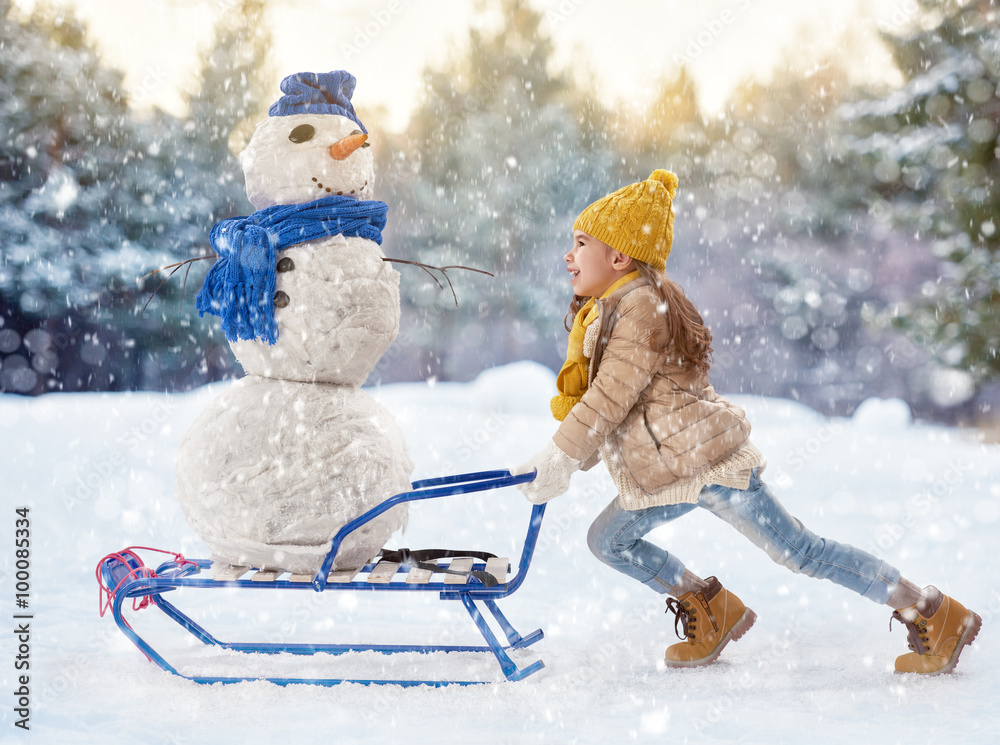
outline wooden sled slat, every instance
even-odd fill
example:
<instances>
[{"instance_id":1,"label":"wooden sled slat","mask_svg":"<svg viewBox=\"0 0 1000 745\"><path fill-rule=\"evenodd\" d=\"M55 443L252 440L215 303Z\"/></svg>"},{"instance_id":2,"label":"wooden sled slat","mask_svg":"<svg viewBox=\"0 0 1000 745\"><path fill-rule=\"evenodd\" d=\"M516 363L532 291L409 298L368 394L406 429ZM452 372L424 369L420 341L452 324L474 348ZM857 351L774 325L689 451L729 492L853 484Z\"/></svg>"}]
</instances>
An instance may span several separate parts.
<instances>
[{"instance_id":1,"label":"wooden sled slat","mask_svg":"<svg viewBox=\"0 0 1000 745\"><path fill-rule=\"evenodd\" d=\"M259 571L250 577L250 580L256 582L273 582L282 572L278 571Z\"/></svg>"},{"instance_id":2,"label":"wooden sled slat","mask_svg":"<svg viewBox=\"0 0 1000 745\"><path fill-rule=\"evenodd\" d=\"M485 570L489 574L496 578L498 582L505 583L509 565L509 559L505 557L496 557L487 560Z\"/></svg>"},{"instance_id":3,"label":"wooden sled slat","mask_svg":"<svg viewBox=\"0 0 1000 745\"><path fill-rule=\"evenodd\" d=\"M367 581L372 584L388 584L395 575L400 565L399 563L382 561L378 563L370 573Z\"/></svg>"},{"instance_id":4,"label":"wooden sled slat","mask_svg":"<svg viewBox=\"0 0 1000 745\"><path fill-rule=\"evenodd\" d=\"M434 573L430 570L417 567L412 567L406 576L406 583L411 584L427 584L430 580L433 574Z\"/></svg>"},{"instance_id":5,"label":"wooden sled slat","mask_svg":"<svg viewBox=\"0 0 1000 745\"><path fill-rule=\"evenodd\" d=\"M235 581L241 577L251 569L245 566L237 566L226 564L214 563L212 568L213 574L213 578L217 581Z\"/></svg>"},{"instance_id":6,"label":"wooden sled slat","mask_svg":"<svg viewBox=\"0 0 1000 745\"><path fill-rule=\"evenodd\" d=\"M335 583L350 583L361 570L360 566L357 568L352 568L337 570L333 572L329 575L328 581Z\"/></svg>"},{"instance_id":7,"label":"wooden sled slat","mask_svg":"<svg viewBox=\"0 0 1000 745\"><path fill-rule=\"evenodd\" d=\"M472 558L456 558L451 561L449 568L455 571L468 572L472 569L474 561ZM464 575L450 574L444 574L444 580L445 584L466 584L468 581L468 576Z\"/></svg>"}]
</instances>

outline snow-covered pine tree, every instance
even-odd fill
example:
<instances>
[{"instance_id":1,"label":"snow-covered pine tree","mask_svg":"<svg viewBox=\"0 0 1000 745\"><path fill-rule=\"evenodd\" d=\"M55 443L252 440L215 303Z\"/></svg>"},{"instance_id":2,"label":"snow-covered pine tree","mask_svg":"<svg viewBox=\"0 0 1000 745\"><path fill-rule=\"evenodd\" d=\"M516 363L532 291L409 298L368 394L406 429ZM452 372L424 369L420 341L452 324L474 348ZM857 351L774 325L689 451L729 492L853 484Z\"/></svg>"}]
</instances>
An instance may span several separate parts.
<instances>
[{"instance_id":1,"label":"snow-covered pine tree","mask_svg":"<svg viewBox=\"0 0 1000 745\"><path fill-rule=\"evenodd\" d=\"M162 216L145 191L126 184L146 167L124 96L121 74L103 66L81 23L65 10L40 6L30 18L19 17L6 3L0 18L0 148L0 243L4 250L0 270L0 354L0 389L25 393L40 393L48 390L121 387L133 353L125 342L129 331L102 323L116 309L132 306L139 294L135 278L166 258L155 244L155 225Z\"/></svg>"},{"instance_id":2,"label":"snow-covered pine tree","mask_svg":"<svg viewBox=\"0 0 1000 745\"><path fill-rule=\"evenodd\" d=\"M159 116L144 123L154 139L155 157L169 169L170 179L158 196L167 206L173 220L169 235L163 235L171 260L148 268L143 274L164 265L201 256L211 257L187 266L160 288L165 273L158 273L144 281L145 298L131 309L142 329L142 387L185 388L234 374L237 366L224 336L216 325L198 317L193 298L215 256L208 244L209 231L217 221L232 216L249 214L254 208L246 198L242 171L236 157L248 139L254 123L265 116L274 92L269 90L265 62L271 41L264 22L266 0L240 0L225 4L216 23L212 42L203 54L195 92L188 96L188 113L182 120ZM142 312L142 305L155 290L157 295Z\"/></svg>"},{"instance_id":3,"label":"snow-covered pine tree","mask_svg":"<svg viewBox=\"0 0 1000 745\"><path fill-rule=\"evenodd\" d=\"M978 385L1000 374L1000 156L997 137L1000 127L1000 25L995 0L919 0L908 23L884 35L906 84L886 96L845 107L844 116L858 131L850 147L859 162L871 172L876 195L872 210L913 233L933 239L936 254L942 261L940 278L923 286L919 294L894 307L894 323L934 354L945 367L932 387L942 403L960 403L970 398Z\"/></svg>"},{"instance_id":4,"label":"snow-covered pine tree","mask_svg":"<svg viewBox=\"0 0 1000 745\"><path fill-rule=\"evenodd\" d=\"M570 288L561 275L560 251L570 248L569 232L576 213L608 189L610 161L602 133L600 106L576 89L568 78L551 70L552 42L542 26L545 17L522 1L508 0L501 5L501 28L471 31L465 53L441 69L424 72L425 95L410 123L412 169L403 190L392 193L391 221L398 221L397 246L387 247L387 254L436 265L463 264L497 273L495 278L451 272L459 284L460 308L456 313L450 291L443 292L413 269L402 267L403 323L399 349L413 348L413 356L397 350L399 375L467 378L489 365L530 358L556 365L563 352L555 338L568 304ZM378 194L387 194L384 179Z\"/></svg>"},{"instance_id":5,"label":"snow-covered pine tree","mask_svg":"<svg viewBox=\"0 0 1000 745\"><path fill-rule=\"evenodd\" d=\"M139 119L131 113L122 74L103 65L82 24L66 9L42 6L24 19L5 2L0 8L0 125L5 135L0 144L0 337L0 390L39 394L51 390L97 390L186 388L231 373L234 363L223 338L215 339L208 325L194 326L193 294L209 262L195 268L182 299L180 277L167 284L145 312L141 309L162 275L140 281L150 270L207 252L207 235L216 219L249 210L235 158L228 148L229 130L260 109L264 44L259 36L262 0L248 0L222 14L213 48L206 56L199 93L192 98L192 116L183 122L159 110Z\"/></svg>"},{"instance_id":6,"label":"snow-covered pine tree","mask_svg":"<svg viewBox=\"0 0 1000 745\"><path fill-rule=\"evenodd\" d=\"M729 352L742 363L729 370L721 369L720 383L746 390L793 398L827 413L847 413L866 395L898 395L899 390L873 389L873 381L880 375L889 386L891 377L880 365L877 336L862 321L862 307L878 298L871 278L880 260L880 247L867 241L851 207L864 191L836 165L830 143L836 136L835 108L851 91L846 72L835 59L818 61L803 70L791 56L770 82L747 81L733 93L725 118L710 122L711 147L703 158L703 168L709 176L702 241L730 246L731 259L755 275L750 298L726 305L730 316L717 319L723 326L730 322L732 342L719 338L719 355Z\"/></svg>"},{"instance_id":7,"label":"snow-covered pine tree","mask_svg":"<svg viewBox=\"0 0 1000 745\"><path fill-rule=\"evenodd\" d=\"M253 209L245 195L242 171L235 156L246 144L256 122L267 115L267 107L275 95L264 64L271 44L265 20L267 0L236 0L227 4L217 22L211 47L202 54L197 91L188 97L188 111L183 130L188 162L193 163L213 163L213 169L196 169L193 175L203 180L195 186L197 193L212 198L212 214L207 218L212 222Z\"/></svg>"}]
</instances>

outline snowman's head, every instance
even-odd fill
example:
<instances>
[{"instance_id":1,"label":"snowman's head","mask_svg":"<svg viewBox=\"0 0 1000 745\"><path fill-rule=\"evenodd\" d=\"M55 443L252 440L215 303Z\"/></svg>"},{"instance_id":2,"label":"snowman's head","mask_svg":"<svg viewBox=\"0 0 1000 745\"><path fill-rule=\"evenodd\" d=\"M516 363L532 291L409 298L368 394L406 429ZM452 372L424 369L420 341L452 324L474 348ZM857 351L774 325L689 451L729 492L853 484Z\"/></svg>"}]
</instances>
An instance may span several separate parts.
<instances>
[{"instance_id":1,"label":"snowman's head","mask_svg":"<svg viewBox=\"0 0 1000 745\"><path fill-rule=\"evenodd\" d=\"M367 138L354 121L342 116L300 114L266 119L259 123L249 144L240 157L245 176L247 196L256 209L262 209L275 205L303 204L330 195L352 196L361 199L373 199L374 161L366 142Z\"/></svg>"},{"instance_id":2,"label":"snowman's head","mask_svg":"<svg viewBox=\"0 0 1000 745\"><path fill-rule=\"evenodd\" d=\"M374 174L374 159L368 146L366 129L357 117L350 99L356 84L354 77L342 70L323 74L301 73L287 77L280 85L285 95L271 107L269 117L258 124L249 144L240 157L245 176L247 196L256 209L263 209L275 205L303 204L329 195L342 195L369 200L373 198Z\"/></svg>"}]
</instances>

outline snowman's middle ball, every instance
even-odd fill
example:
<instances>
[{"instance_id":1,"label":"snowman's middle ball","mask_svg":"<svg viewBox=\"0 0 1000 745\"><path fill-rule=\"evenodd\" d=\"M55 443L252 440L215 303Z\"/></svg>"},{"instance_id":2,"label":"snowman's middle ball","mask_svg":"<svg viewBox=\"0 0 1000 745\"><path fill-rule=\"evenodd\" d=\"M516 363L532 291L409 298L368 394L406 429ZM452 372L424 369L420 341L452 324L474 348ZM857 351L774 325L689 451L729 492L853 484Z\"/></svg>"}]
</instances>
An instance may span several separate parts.
<instances>
[{"instance_id":1,"label":"snowman's middle ball","mask_svg":"<svg viewBox=\"0 0 1000 745\"><path fill-rule=\"evenodd\" d=\"M294 268L277 273L277 292L284 294L274 309L280 334L274 346L257 340L232 342L231 347L246 373L268 378L358 386L362 385L398 335L400 314L399 275L382 257L382 253L374 242L362 238L337 235L297 245L280 252L282 260L289 259Z\"/></svg>"}]
</instances>

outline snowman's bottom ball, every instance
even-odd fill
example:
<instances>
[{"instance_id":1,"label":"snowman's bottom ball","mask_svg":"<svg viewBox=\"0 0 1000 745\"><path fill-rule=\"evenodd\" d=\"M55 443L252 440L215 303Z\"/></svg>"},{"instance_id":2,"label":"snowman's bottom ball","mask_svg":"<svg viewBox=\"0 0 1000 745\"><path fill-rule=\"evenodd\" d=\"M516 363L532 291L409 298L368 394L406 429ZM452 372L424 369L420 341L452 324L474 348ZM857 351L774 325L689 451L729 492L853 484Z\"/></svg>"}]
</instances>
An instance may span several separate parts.
<instances>
[{"instance_id":1,"label":"snowman's bottom ball","mask_svg":"<svg viewBox=\"0 0 1000 745\"><path fill-rule=\"evenodd\" d=\"M409 490L412 467L403 438L391 414L363 391L353 387L303 383L246 376L210 404L185 434L178 453L176 493L191 526L213 552L213 558L233 564L315 575L330 548L333 536L344 524L393 495ZM406 525L406 510L401 506L388 511L350 535L339 551L335 568L362 566L373 558L395 530Z\"/></svg>"}]
</instances>

